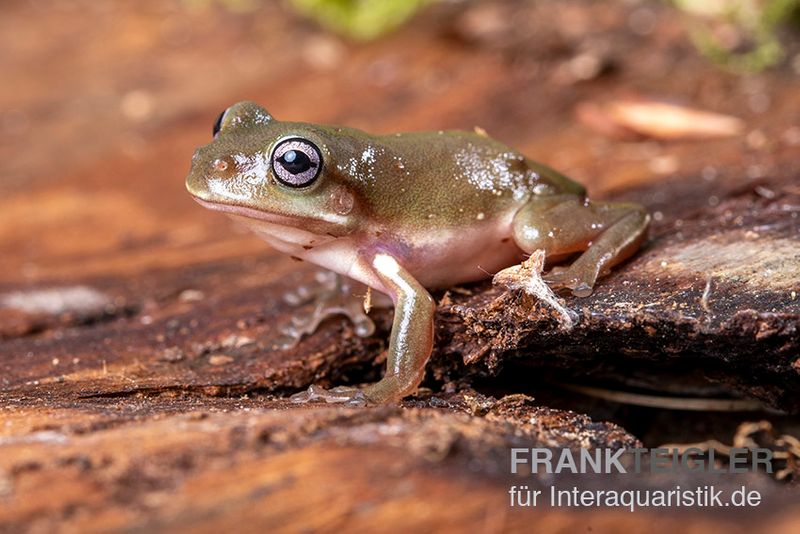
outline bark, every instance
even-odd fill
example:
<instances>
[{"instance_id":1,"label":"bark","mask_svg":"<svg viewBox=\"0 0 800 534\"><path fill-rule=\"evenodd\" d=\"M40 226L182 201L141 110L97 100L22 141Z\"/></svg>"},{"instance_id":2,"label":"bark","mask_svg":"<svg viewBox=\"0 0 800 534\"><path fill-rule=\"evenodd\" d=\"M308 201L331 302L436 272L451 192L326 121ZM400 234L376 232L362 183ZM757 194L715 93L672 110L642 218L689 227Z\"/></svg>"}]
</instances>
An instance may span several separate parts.
<instances>
[{"instance_id":1,"label":"bark","mask_svg":"<svg viewBox=\"0 0 800 534\"><path fill-rule=\"evenodd\" d=\"M211 9L168 15L157 1L118 6L116 11L47 11L19 1L2 5L3 72L14 83L0 84L0 98L10 103L2 121L0 213L0 524L4 530L282 530L386 529L520 531L541 527L645 532L710 529L795 531L800 523L796 487L776 482L798 477L791 436L798 434L800 363L800 167L796 77L788 64L745 78L714 68L689 45L680 17L668 6L572 1L436 5L397 33L369 45L342 43L270 3L252 15ZM315 268L283 257L190 201L181 181L195 147L206 142L218 111L244 97L260 101L279 119L351 125L374 131L483 127L489 134L579 179L595 197L640 201L655 215L651 238L642 251L601 281L592 297L563 299L579 319L570 331L561 330L553 309L528 296L484 282L437 293L436 348L421 393L396 406L362 409L288 404L285 396L310 385L374 382L381 374L391 311L375 311L376 334L362 340L344 320L332 319L293 349L276 349L281 329L299 311L282 302L284 291L313 280ZM564 477L509 475L510 447L618 448L716 440L730 445L741 422L769 421L740 436L780 452L775 468L786 474ZM748 486L762 492L763 506L740 510L571 508L511 509L507 489L517 483L546 491L554 482L598 489ZM605 135L622 130L601 114L607 102L627 99L630 93L740 117L744 134L718 139L643 139L641 125L620 141ZM586 387L662 395L679 404L687 397L755 400L773 411L730 413L636 408L585 397ZM656 14L650 33L632 23ZM32 34L49 36L37 46L23 46Z\"/></svg>"}]
</instances>

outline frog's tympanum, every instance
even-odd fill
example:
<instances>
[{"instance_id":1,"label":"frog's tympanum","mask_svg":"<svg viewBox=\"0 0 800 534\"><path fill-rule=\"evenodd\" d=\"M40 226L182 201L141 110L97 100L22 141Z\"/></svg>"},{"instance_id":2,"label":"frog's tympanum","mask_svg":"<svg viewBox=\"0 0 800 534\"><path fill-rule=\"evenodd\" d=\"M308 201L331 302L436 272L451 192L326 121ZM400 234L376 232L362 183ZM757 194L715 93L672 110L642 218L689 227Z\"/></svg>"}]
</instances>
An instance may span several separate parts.
<instances>
[{"instance_id":1,"label":"frog's tympanum","mask_svg":"<svg viewBox=\"0 0 800 534\"><path fill-rule=\"evenodd\" d=\"M555 267L543 278L551 287L587 297L598 278L636 251L646 235L650 215L639 205L588 201L584 187L481 133L450 131L372 135L350 128L278 121L259 105L244 101L226 109L214 126L214 141L196 151L187 181L188 190L202 206L236 217L277 250L333 271L334 275L319 275L316 288L300 288L286 297L291 304L316 301L311 318L296 319L286 333L296 340L315 329L324 317L334 314L349 315L359 335L368 336L375 329L359 302L369 288L390 298L395 309L384 379L365 388L338 387L328 390L313 386L293 399L298 401L319 399L356 404L393 402L413 392L421 382L433 343L434 302L428 290L484 279L491 273L520 262L528 252L544 250L549 263L581 253L568 267Z\"/></svg>"}]
</instances>

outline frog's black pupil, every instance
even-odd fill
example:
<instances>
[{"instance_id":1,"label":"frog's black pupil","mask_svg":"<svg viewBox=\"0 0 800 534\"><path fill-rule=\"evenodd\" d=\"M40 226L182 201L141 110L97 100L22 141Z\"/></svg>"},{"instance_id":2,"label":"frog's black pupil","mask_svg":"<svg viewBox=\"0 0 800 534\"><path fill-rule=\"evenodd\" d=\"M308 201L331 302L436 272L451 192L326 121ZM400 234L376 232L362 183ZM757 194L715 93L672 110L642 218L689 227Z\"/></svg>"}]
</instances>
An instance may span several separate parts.
<instances>
[{"instance_id":1,"label":"frog's black pupil","mask_svg":"<svg viewBox=\"0 0 800 534\"><path fill-rule=\"evenodd\" d=\"M221 124L222 120L225 114L224 110L218 117L215 122L213 128L213 136L218 136L216 135L220 132Z\"/></svg>"},{"instance_id":2,"label":"frog's black pupil","mask_svg":"<svg viewBox=\"0 0 800 534\"><path fill-rule=\"evenodd\" d=\"M313 166L314 166L309 157L303 152L295 150L289 150L280 157L279 161L282 167L291 174L299 174L308 170Z\"/></svg>"}]
</instances>

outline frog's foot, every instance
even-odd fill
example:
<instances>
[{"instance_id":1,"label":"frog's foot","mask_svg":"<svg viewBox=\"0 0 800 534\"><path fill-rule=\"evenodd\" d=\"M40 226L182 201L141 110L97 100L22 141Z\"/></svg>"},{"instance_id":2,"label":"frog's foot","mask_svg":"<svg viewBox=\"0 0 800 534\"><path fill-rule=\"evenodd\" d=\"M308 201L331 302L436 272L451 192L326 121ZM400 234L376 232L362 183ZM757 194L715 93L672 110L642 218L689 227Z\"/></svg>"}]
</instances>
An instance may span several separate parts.
<instances>
[{"instance_id":1,"label":"frog's foot","mask_svg":"<svg viewBox=\"0 0 800 534\"><path fill-rule=\"evenodd\" d=\"M364 301L365 287L333 272L321 271L316 274L315 283L310 286L302 286L284 295L284 302L297 307L313 302L313 308L304 315L297 315L292 318L292 322L282 328L283 337L279 341L281 348L289 348L297 344L302 337L313 333L326 318L336 315L344 315L353 323L357 336L366 337L374 334L375 326L364 309Z\"/></svg>"},{"instance_id":2,"label":"frog's foot","mask_svg":"<svg viewBox=\"0 0 800 534\"><path fill-rule=\"evenodd\" d=\"M596 236L589 247L569 267L554 267L543 279L554 288L570 290L575 297L587 297L592 294L594 286L598 278L607 274L612 267L633 254L645 237L650 218L643 208L626 204L597 204L596 209L615 222L604 221L605 230ZM614 216L619 218L614 220Z\"/></svg>"},{"instance_id":3,"label":"frog's foot","mask_svg":"<svg viewBox=\"0 0 800 534\"><path fill-rule=\"evenodd\" d=\"M556 266L543 276L543 280L552 288L556 290L567 290L577 297L587 297L591 295L593 291L593 286L597 275L593 273L583 273L577 272L571 267L566 267Z\"/></svg>"},{"instance_id":4,"label":"frog's foot","mask_svg":"<svg viewBox=\"0 0 800 534\"><path fill-rule=\"evenodd\" d=\"M312 402L321 401L328 403L334 403L345 404L349 406L365 406L368 402L364 391L356 387L340 386L329 389L325 389L316 385L312 385L305 391L294 394L290 398L290 402L301 404Z\"/></svg>"},{"instance_id":5,"label":"frog's foot","mask_svg":"<svg viewBox=\"0 0 800 534\"><path fill-rule=\"evenodd\" d=\"M521 290L530 295L535 297L555 311L558 317L561 329L568 331L572 329L577 316L558 299L551 289L546 283L541 274L545 263L545 250L537 250L532 253L530 257L520 265L510 267L499 272L493 277L493 284L503 286L510 290Z\"/></svg>"},{"instance_id":6,"label":"frog's foot","mask_svg":"<svg viewBox=\"0 0 800 534\"><path fill-rule=\"evenodd\" d=\"M599 276L608 273L612 267L620 263L633 254L646 237L650 218L644 208L635 204L591 202L579 195L556 195L534 198L521 208L515 216L513 224L514 239L524 251L544 250L548 257L560 257L580 252L580 256L567 268L556 267L543 277L552 288L569 290L577 297L589 296Z\"/></svg>"}]
</instances>

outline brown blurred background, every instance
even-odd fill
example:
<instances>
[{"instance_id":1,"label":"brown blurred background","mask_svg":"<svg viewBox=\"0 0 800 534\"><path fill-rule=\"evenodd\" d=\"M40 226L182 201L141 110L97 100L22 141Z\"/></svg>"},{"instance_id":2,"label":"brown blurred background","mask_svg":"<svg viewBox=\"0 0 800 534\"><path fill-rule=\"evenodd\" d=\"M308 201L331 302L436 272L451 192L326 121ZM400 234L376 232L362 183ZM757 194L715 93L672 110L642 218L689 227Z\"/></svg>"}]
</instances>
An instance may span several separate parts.
<instances>
[{"instance_id":1,"label":"brown blurred background","mask_svg":"<svg viewBox=\"0 0 800 534\"><path fill-rule=\"evenodd\" d=\"M745 189L764 199L778 190L764 180L779 177L785 194L800 195L800 45L796 0L674 1L505 0L501 1L179 0L101 2L89 0L5 0L0 8L0 446L6 447L0 466L0 522L12 529L206 529L264 525L316 529L404 524L424 529L525 530L533 516L506 514L504 486L491 476L504 469L475 461L488 449L500 454L521 435L569 439L654 445L670 439L731 438L735 424L710 417L659 420L650 412L629 417L635 437L613 425L579 419L588 435L551 430L578 415L518 410L500 422L464 421L484 409L470 402L379 410L361 418L344 410L287 412L278 397L316 381L375 375L387 322L374 340L354 340L349 327L333 322L292 354L268 350L277 328L292 312L275 296L313 273L192 202L182 185L194 148L208 142L216 115L237 100L257 100L280 120L343 124L374 132L482 128L494 137L586 184L593 196L635 197L652 209L656 237L680 229L684 215L715 207ZM687 525L685 518L600 511L577 515L562 510L536 517L545 527L670 532ZM757 529L761 518L691 515L693 528ZM771 525L790 533L798 518L776 506ZM443 439L448 447L416 441L420 435ZM399 435L378 446L364 436ZM599 410L594 417L613 417L617 412Z\"/></svg>"},{"instance_id":2,"label":"brown blurred background","mask_svg":"<svg viewBox=\"0 0 800 534\"><path fill-rule=\"evenodd\" d=\"M181 185L193 148L207 141L213 119L235 100L255 99L282 119L345 124L377 132L481 127L495 137L576 177L598 195L611 188L704 169L710 177L732 151L737 165L753 175L769 173L770 157L759 151L769 144L797 146L797 43L786 38L778 66L762 66L760 72L734 73L699 52L691 37L697 24L710 33L715 24L733 35L734 45L755 47L739 24L661 2L440 2L411 18L400 30L366 42L347 37L381 25L355 11L320 19L341 29L338 34L299 14L297 7L315 2L201 1L116 2L16 1L4 2L0 19L0 46L4 83L0 89L0 173L2 190L0 284L112 271L116 268L156 268L176 254L211 254L211 243L230 238L230 229L191 204ZM575 105L642 95L745 118L747 129L726 140L695 143L616 142L576 120ZM399 15L373 7L373 18L389 26ZM786 31L787 22L772 31ZM709 150L720 155L709 161Z\"/></svg>"}]
</instances>

